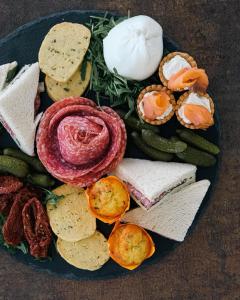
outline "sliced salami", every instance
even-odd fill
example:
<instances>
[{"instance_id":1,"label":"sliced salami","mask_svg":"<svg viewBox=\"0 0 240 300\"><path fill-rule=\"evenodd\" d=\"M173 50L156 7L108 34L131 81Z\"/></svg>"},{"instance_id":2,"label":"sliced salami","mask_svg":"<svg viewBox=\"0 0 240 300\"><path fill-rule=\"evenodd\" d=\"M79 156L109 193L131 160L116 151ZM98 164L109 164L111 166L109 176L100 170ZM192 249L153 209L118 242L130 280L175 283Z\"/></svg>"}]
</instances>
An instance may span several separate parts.
<instances>
[{"instance_id":1,"label":"sliced salami","mask_svg":"<svg viewBox=\"0 0 240 300\"><path fill-rule=\"evenodd\" d=\"M90 185L104 175L112 171L119 163L122 159L124 155L126 144L126 131L124 123L116 113L109 107L98 108L93 101L88 99L79 97L75 98L71 97L55 103L46 110L40 124L37 135L37 150L40 159L48 171L55 177L64 182L83 187Z\"/></svg>"}]
</instances>

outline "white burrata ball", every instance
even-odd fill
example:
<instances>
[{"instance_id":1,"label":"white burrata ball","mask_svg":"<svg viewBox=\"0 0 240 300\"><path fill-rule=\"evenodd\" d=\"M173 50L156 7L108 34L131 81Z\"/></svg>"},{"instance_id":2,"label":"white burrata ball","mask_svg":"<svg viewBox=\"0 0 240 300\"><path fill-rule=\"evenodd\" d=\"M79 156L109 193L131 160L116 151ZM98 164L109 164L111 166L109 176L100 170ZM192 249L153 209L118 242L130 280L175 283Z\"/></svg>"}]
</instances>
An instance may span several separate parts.
<instances>
[{"instance_id":1,"label":"white burrata ball","mask_svg":"<svg viewBox=\"0 0 240 300\"><path fill-rule=\"evenodd\" d=\"M103 41L103 50L105 62L109 70L114 73L114 67L120 75L128 79L140 81L150 77L157 69L162 58L163 50L162 26L149 16L140 15L125 20L111 29Z\"/></svg>"}]
</instances>

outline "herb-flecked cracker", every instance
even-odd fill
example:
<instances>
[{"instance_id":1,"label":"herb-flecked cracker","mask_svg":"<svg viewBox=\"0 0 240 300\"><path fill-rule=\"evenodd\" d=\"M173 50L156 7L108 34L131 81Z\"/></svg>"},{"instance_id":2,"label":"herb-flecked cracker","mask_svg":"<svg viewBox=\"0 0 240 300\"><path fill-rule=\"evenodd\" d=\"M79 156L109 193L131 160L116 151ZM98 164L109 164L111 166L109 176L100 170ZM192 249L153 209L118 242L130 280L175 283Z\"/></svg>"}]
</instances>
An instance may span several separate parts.
<instances>
[{"instance_id":1,"label":"herb-flecked cracker","mask_svg":"<svg viewBox=\"0 0 240 300\"><path fill-rule=\"evenodd\" d=\"M75 23L64 22L54 25L50 30L45 37L40 48L39 53L39 65L42 72L59 82L65 82L69 80L72 75L76 72L82 62L90 43L91 33L89 29L83 25Z\"/></svg>"},{"instance_id":2,"label":"herb-flecked cracker","mask_svg":"<svg viewBox=\"0 0 240 300\"><path fill-rule=\"evenodd\" d=\"M83 240L76 242L68 242L58 238L57 243L57 250L64 260L65 260L70 264L78 268L92 271L96 270L100 268L108 261L109 257L109 253L107 241L106 239L100 232L96 231L92 236Z\"/></svg>"},{"instance_id":3,"label":"herb-flecked cracker","mask_svg":"<svg viewBox=\"0 0 240 300\"><path fill-rule=\"evenodd\" d=\"M52 192L58 195L65 196L53 205L49 200L47 206L47 211L51 227L54 233L59 237L64 240L73 242L81 240L86 238L90 236L95 233L96 227L96 220L89 211L87 201L84 190L80 188L73 188L67 185L63 185Z\"/></svg>"},{"instance_id":4,"label":"herb-flecked cracker","mask_svg":"<svg viewBox=\"0 0 240 300\"><path fill-rule=\"evenodd\" d=\"M75 96L81 96L85 91L88 85L90 80L91 70L91 63L87 61L85 77L84 80L81 75L81 65L80 67L68 81L64 83L60 82L57 81L48 76L46 76L45 81L47 92L49 96L53 101L57 101L68 97Z\"/></svg>"}]
</instances>

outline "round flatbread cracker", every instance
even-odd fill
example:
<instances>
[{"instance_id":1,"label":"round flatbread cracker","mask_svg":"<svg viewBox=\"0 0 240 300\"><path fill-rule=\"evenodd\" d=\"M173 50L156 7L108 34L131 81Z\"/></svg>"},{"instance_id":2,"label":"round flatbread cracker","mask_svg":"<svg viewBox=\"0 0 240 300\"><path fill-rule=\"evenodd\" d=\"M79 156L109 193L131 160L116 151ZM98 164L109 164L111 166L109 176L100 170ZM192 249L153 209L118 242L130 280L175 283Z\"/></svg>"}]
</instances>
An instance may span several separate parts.
<instances>
[{"instance_id":1,"label":"round flatbread cracker","mask_svg":"<svg viewBox=\"0 0 240 300\"><path fill-rule=\"evenodd\" d=\"M78 268L87 270L94 271L102 267L109 259L109 253L107 241L106 239L100 232L96 231L92 236L83 240L76 242L68 242L58 238L57 243L57 249L59 253L65 261L66 260L70 264Z\"/></svg>"},{"instance_id":2,"label":"round flatbread cracker","mask_svg":"<svg viewBox=\"0 0 240 300\"><path fill-rule=\"evenodd\" d=\"M86 79L82 80L81 75L81 66L75 73L67 82L63 83L55 81L55 80L48 76L46 76L45 81L47 92L49 96L53 101L57 101L66 98L73 96L73 97L80 96L84 93L88 85L90 80L91 70L91 63L87 62L85 78Z\"/></svg>"},{"instance_id":3,"label":"round flatbread cracker","mask_svg":"<svg viewBox=\"0 0 240 300\"><path fill-rule=\"evenodd\" d=\"M69 195L75 193L80 193L84 190L83 189L76 186L74 186L66 184L62 184L62 185L58 187L52 191L53 193L59 196L65 195Z\"/></svg>"},{"instance_id":4,"label":"round flatbread cracker","mask_svg":"<svg viewBox=\"0 0 240 300\"><path fill-rule=\"evenodd\" d=\"M51 227L54 233L59 237L64 240L73 242L81 240L93 235L96 229L96 218L90 214L88 207L87 200L83 189L71 187L72 186L63 185L63 187L60 187L53 192L59 195L65 196L55 204L53 204L49 201L47 204L47 211Z\"/></svg>"},{"instance_id":5,"label":"round flatbread cracker","mask_svg":"<svg viewBox=\"0 0 240 300\"><path fill-rule=\"evenodd\" d=\"M91 33L88 28L81 24L67 22L63 22L55 25L50 30L45 37L41 45L39 52L39 64L41 71L49 76L55 80L59 82L65 82L69 80L77 70L82 62L90 43Z\"/></svg>"}]
</instances>

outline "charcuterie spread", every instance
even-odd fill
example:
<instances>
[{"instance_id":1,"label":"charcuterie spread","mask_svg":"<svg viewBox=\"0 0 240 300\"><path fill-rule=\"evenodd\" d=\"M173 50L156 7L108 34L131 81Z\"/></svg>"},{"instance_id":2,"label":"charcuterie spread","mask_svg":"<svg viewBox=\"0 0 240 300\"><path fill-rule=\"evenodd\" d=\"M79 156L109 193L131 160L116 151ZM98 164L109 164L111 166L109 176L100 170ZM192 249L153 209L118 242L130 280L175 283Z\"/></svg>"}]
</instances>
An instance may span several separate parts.
<instances>
[{"instance_id":1,"label":"charcuterie spread","mask_svg":"<svg viewBox=\"0 0 240 300\"><path fill-rule=\"evenodd\" d=\"M103 267L109 260L128 270L136 269L147 259L155 255L155 249L161 251L161 243L157 243L151 232L173 241L182 242L191 226L211 183L206 177L199 177L199 172L216 165L220 148L203 134L215 123L215 100L208 93L210 82L207 73L196 59L185 52L168 51L164 43L162 26L152 18L143 15L125 18L114 18L107 15L103 17L91 17L86 24L62 22L53 25L42 39L38 54L38 61L18 68L19 64L14 57L0 67L0 122L15 143L15 147L0 145L0 208L1 244L11 251L19 250L40 260L56 255L74 268L91 271L96 271ZM106 232L102 230L104 224L109 227ZM44 105L46 97L51 105ZM52 246L56 252L50 251Z\"/></svg>"}]
</instances>

